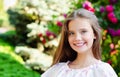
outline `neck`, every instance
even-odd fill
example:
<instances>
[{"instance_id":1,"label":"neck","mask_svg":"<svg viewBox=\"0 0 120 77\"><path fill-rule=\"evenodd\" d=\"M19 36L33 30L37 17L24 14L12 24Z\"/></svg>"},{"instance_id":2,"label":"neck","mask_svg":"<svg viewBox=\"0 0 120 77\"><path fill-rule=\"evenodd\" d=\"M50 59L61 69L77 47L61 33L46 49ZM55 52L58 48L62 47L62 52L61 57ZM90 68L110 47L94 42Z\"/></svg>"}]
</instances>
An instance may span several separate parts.
<instances>
[{"instance_id":1,"label":"neck","mask_svg":"<svg viewBox=\"0 0 120 77\"><path fill-rule=\"evenodd\" d=\"M78 54L76 59L72 62L71 61L71 65L73 65L73 69L75 65L75 68L83 68L93 64L96 63L97 59L93 56L92 52L86 52L89 54L84 53L86 54L82 53L84 54Z\"/></svg>"}]
</instances>

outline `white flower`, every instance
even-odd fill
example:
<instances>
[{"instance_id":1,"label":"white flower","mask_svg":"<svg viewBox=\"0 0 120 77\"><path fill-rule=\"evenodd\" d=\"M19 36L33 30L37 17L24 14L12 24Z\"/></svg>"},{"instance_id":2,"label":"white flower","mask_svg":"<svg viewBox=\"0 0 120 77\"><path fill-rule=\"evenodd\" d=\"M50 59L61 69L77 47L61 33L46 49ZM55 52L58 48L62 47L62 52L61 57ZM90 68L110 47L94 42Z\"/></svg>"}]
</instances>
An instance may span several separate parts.
<instances>
[{"instance_id":1,"label":"white flower","mask_svg":"<svg viewBox=\"0 0 120 77\"><path fill-rule=\"evenodd\" d=\"M37 35L41 33L45 35L46 30L47 32L47 27L44 27L43 24L40 24L40 25L36 23L30 23L32 24L28 24L27 27L27 28L31 30L32 31L27 34L28 37L32 37Z\"/></svg>"}]
</instances>

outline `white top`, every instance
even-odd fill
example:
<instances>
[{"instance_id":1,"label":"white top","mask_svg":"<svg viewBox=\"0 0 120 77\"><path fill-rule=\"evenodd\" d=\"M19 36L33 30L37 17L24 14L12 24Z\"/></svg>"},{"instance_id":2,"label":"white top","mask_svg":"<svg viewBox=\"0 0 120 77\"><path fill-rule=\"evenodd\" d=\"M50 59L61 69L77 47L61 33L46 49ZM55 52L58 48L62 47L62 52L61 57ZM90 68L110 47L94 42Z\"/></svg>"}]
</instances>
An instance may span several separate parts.
<instances>
[{"instance_id":1,"label":"white top","mask_svg":"<svg viewBox=\"0 0 120 77\"><path fill-rule=\"evenodd\" d=\"M80 69L75 69L69 68L68 64L69 62L69 61L65 63L66 62L58 63L54 65L41 75L41 77L119 77L117 75L111 66L107 63L103 62L99 60L98 62L94 64L84 68Z\"/></svg>"}]
</instances>

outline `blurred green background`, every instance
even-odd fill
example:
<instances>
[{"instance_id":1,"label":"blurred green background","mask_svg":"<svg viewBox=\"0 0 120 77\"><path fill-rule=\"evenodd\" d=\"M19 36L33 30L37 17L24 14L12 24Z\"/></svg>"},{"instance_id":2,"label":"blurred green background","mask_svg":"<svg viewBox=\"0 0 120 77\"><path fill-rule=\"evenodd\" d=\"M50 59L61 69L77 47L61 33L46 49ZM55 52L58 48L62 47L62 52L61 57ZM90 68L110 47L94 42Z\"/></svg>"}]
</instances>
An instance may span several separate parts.
<instances>
[{"instance_id":1,"label":"blurred green background","mask_svg":"<svg viewBox=\"0 0 120 77\"><path fill-rule=\"evenodd\" d=\"M80 8L84 8L91 11L95 13L99 20L101 28L102 28L102 38L101 42L102 50L102 60L109 63L114 69L118 75L118 77L120 77L120 57L119 59L120 53L120 8L120 1L118 0L86 0L88 1L82 0L63 0L65 1L57 0L0 0L0 76L3 77L38 77L45 71L49 68L52 62L52 59L59 41L61 28L63 24L64 20L69 13L74 10Z\"/></svg>"}]
</instances>

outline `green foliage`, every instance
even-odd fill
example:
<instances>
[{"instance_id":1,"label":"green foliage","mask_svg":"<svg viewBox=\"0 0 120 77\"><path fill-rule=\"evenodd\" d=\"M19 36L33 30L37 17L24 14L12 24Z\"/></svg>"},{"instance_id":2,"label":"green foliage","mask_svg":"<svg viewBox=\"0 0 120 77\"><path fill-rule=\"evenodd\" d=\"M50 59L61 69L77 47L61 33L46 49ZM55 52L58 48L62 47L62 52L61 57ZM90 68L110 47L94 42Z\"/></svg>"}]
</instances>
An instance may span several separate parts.
<instances>
[{"instance_id":1,"label":"green foliage","mask_svg":"<svg viewBox=\"0 0 120 77\"><path fill-rule=\"evenodd\" d=\"M18 41L19 42L18 36L15 35L17 35L16 32L17 31L11 30L9 31L8 31L4 33L0 34L0 38L1 38L5 41L10 43L10 44L14 46L17 45ZM16 39L16 40L15 41L15 39Z\"/></svg>"},{"instance_id":2,"label":"green foliage","mask_svg":"<svg viewBox=\"0 0 120 77\"><path fill-rule=\"evenodd\" d=\"M3 0L0 0L0 11L4 10L3 9Z\"/></svg>"},{"instance_id":3,"label":"green foliage","mask_svg":"<svg viewBox=\"0 0 120 77\"><path fill-rule=\"evenodd\" d=\"M22 43L23 44L27 44L27 40L26 42L27 37L27 33L29 32L26 26L28 25L26 24L28 24L35 21L35 20L37 16L33 16L32 14L27 14L25 10L23 9L15 9L17 8L14 9L12 8L7 11L7 12L9 15L9 20L11 24L15 26L16 33L15 38L18 40L14 40L16 46L17 45L18 45Z\"/></svg>"},{"instance_id":4,"label":"green foliage","mask_svg":"<svg viewBox=\"0 0 120 77\"><path fill-rule=\"evenodd\" d=\"M0 69L0 76L3 77L39 77L39 74L31 70L27 69L21 64L14 59L11 55L3 53L0 53L0 66L1 64Z\"/></svg>"},{"instance_id":5,"label":"green foliage","mask_svg":"<svg viewBox=\"0 0 120 77\"><path fill-rule=\"evenodd\" d=\"M34 71L31 70L26 68L22 63L23 63L22 59L13 52L14 48L12 45L11 47L9 43L4 43L6 42L0 39L0 76L3 77L40 77L40 75Z\"/></svg>"},{"instance_id":6,"label":"green foliage","mask_svg":"<svg viewBox=\"0 0 120 77\"><path fill-rule=\"evenodd\" d=\"M56 25L51 22L48 23L48 29L52 32L56 34L54 35L58 35L60 33L61 29L61 27Z\"/></svg>"},{"instance_id":7,"label":"green foliage","mask_svg":"<svg viewBox=\"0 0 120 77\"><path fill-rule=\"evenodd\" d=\"M64 14L66 14L69 10L71 6L72 8L71 1L67 0L63 1L57 0L58 1L53 0L47 1L49 0L43 0L42 2L39 0L30 0L32 1L27 0L23 1L25 0L19 0L18 4L19 5L15 7L8 10L7 12L9 15L9 17L10 23L14 25L16 29L16 33L18 38L16 39L19 39L19 42L17 42L18 45L21 45L20 43L24 43L22 45L25 44L25 45L29 45L31 47L37 47L33 44L41 43L44 44L49 41L57 37L54 37L59 34L61 28L56 24L58 20L59 21L61 22L61 21L65 19ZM42 32L43 30L39 28L46 26L47 26L47 29L43 32ZM47 36L46 32L49 31L50 31ZM43 35L41 37L37 37L41 34ZM31 25L30 29L29 27L28 29L28 25ZM62 3L62 7L61 5ZM34 25L35 23L36 25ZM16 42L16 40L14 41ZM37 26L37 29L36 27ZM40 39L41 38L43 39Z\"/></svg>"},{"instance_id":8,"label":"green foliage","mask_svg":"<svg viewBox=\"0 0 120 77\"><path fill-rule=\"evenodd\" d=\"M0 26L2 26L3 22L2 18L1 20L0 18Z\"/></svg>"},{"instance_id":9,"label":"green foliage","mask_svg":"<svg viewBox=\"0 0 120 77\"><path fill-rule=\"evenodd\" d=\"M36 17L31 14L27 14L25 10L25 9L12 8L8 10L7 11L8 15L9 13L9 17L10 23L17 27L20 26L18 27L23 27L23 32L25 27L25 26L30 23L36 21L34 20L35 18Z\"/></svg>"}]
</instances>

